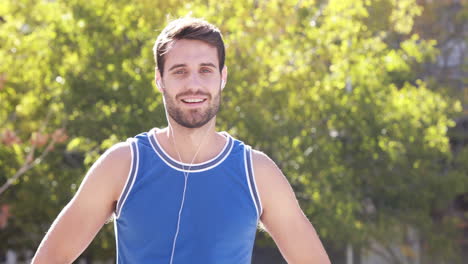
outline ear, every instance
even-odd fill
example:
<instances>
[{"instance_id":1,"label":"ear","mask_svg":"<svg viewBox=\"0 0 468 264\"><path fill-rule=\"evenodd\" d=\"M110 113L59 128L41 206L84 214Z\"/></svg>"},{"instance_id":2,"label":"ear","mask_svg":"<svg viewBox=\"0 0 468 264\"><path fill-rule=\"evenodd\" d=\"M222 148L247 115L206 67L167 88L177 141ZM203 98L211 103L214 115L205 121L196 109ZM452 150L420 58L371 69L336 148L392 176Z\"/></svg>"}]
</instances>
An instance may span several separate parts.
<instances>
[{"instance_id":1,"label":"ear","mask_svg":"<svg viewBox=\"0 0 468 264\"><path fill-rule=\"evenodd\" d=\"M228 74L227 66L225 64L221 72L221 89L223 90L227 82L227 78Z\"/></svg>"},{"instance_id":2,"label":"ear","mask_svg":"<svg viewBox=\"0 0 468 264\"><path fill-rule=\"evenodd\" d=\"M163 91L162 77L160 72L158 68L156 66L155 69L155 81L157 89L162 93Z\"/></svg>"}]
</instances>

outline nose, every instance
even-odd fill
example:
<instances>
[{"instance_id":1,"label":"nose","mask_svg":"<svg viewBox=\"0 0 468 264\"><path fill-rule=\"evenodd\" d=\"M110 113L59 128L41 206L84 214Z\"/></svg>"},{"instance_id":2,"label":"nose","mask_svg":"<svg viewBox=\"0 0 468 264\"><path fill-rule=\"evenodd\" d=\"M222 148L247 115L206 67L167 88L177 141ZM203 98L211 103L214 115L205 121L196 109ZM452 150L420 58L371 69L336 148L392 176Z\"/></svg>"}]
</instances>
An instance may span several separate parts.
<instances>
[{"instance_id":1,"label":"nose","mask_svg":"<svg viewBox=\"0 0 468 264\"><path fill-rule=\"evenodd\" d=\"M196 73L192 73L189 77L186 86L187 90L189 90L193 92L202 91L203 89L203 82L200 75Z\"/></svg>"}]
</instances>

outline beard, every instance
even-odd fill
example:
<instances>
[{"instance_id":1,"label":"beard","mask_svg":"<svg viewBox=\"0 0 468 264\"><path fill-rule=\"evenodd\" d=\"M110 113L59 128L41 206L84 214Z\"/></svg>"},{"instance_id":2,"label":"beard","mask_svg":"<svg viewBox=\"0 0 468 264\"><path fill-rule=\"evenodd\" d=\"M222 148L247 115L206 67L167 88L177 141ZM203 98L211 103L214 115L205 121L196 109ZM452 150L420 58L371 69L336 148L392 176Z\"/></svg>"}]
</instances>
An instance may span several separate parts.
<instances>
[{"instance_id":1,"label":"beard","mask_svg":"<svg viewBox=\"0 0 468 264\"><path fill-rule=\"evenodd\" d=\"M174 100L163 89L163 94L166 110L168 115L175 121L180 125L187 128L199 128L203 126L211 120L218 112L220 108L221 96L221 89L219 89L218 93L212 97L211 95L199 92L195 93L195 95L204 95L208 97L207 101L211 102L207 109L188 109L184 111L181 107L178 107L176 101ZM184 93L176 96L176 100L179 101L177 98L184 95L190 95L185 93Z\"/></svg>"}]
</instances>

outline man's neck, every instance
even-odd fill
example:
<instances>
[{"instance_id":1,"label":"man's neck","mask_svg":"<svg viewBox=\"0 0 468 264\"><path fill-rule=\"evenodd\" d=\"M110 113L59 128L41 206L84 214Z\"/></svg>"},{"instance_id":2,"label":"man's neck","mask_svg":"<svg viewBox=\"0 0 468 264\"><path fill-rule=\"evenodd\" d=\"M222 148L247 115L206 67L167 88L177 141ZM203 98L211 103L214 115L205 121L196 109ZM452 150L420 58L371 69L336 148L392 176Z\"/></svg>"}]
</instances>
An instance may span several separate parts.
<instances>
[{"instance_id":1,"label":"man's neck","mask_svg":"<svg viewBox=\"0 0 468 264\"><path fill-rule=\"evenodd\" d=\"M216 156L220 152L226 141L225 137L217 133L215 129L215 118L200 128L188 128L181 126L172 120L171 125L159 131L157 137L165 151L172 157L182 162L190 164L194 163L194 164L206 161Z\"/></svg>"}]
</instances>

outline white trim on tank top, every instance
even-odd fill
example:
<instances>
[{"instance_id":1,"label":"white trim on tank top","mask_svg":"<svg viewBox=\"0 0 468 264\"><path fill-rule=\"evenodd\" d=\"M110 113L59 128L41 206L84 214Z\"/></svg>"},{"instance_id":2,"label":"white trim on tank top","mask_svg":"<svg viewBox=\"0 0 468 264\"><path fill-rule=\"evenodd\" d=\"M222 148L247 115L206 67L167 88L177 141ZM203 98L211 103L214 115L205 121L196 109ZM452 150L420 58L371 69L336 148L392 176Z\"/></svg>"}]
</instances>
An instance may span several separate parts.
<instances>
[{"instance_id":1,"label":"white trim on tank top","mask_svg":"<svg viewBox=\"0 0 468 264\"><path fill-rule=\"evenodd\" d=\"M250 162L252 169L252 179L254 184L254 188L257 195L260 209L259 221L263 212L263 208L261 200L261 195L256 183L255 172L254 173L253 155L253 150L254 149L250 148Z\"/></svg>"},{"instance_id":2,"label":"white trim on tank top","mask_svg":"<svg viewBox=\"0 0 468 264\"><path fill-rule=\"evenodd\" d=\"M116 209L114 213L114 229L116 245L116 263L119 264L119 252L118 250L119 244L117 220L118 220L121 214L122 209L128 196L132 189L138 172L139 162L139 152L138 148L137 139L132 138L127 141L130 143L131 157L131 163L126 182L118 199L116 205ZM130 186L125 195L125 198L122 197L125 191L131 177L132 169L135 165L135 169L133 172L134 175ZM132 145L133 144L135 145L136 153L134 153ZM120 207L118 209L117 207L120 203ZM136 164L134 164L134 157L135 159ZM122 202L119 201L123 198Z\"/></svg>"},{"instance_id":3,"label":"white trim on tank top","mask_svg":"<svg viewBox=\"0 0 468 264\"><path fill-rule=\"evenodd\" d=\"M249 146L245 145L243 159L244 159L244 163L246 179L249 189L251 196L252 201L255 207L255 209L257 216L259 222L263 212L263 208L261 204L261 200L259 192L255 182L255 177L253 169L253 164L251 159L250 162L252 169L252 178L254 186L251 185L250 180L249 174L250 174L247 162L247 152L250 148L250 157L252 157L252 148ZM257 204L254 192L255 192L258 198L259 204Z\"/></svg>"},{"instance_id":4,"label":"white trim on tank top","mask_svg":"<svg viewBox=\"0 0 468 264\"><path fill-rule=\"evenodd\" d=\"M159 152L153 144L153 141L149 138L148 139L154 151L165 164L174 169L180 171L193 173L206 171L211 169L217 166L223 162L230 154L234 144L230 144L233 140L231 136L225 131L219 132L226 137L226 142L221 151L213 158L207 161L201 163L197 163L191 164L181 162L168 155L166 151L162 147L158 140L156 136L156 131L159 128L154 128L149 131L148 136L149 137L152 137L159 148L167 158L168 158L173 162L183 167L196 167L204 165L214 161L220 157L224 153L226 154L219 161L208 167L201 169L196 170L196 169L185 170L174 166L166 161L164 157ZM230 148L226 153L226 149L230 145Z\"/></svg>"},{"instance_id":5,"label":"white trim on tank top","mask_svg":"<svg viewBox=\"0 0 468 264\"><path fill-rule=\"evenodd\" d=\"M131 155L131 165L128 174L126 182L117 201L116 205L116 209L114 213L115 219L119 219L121 212L126 200L130 193L132 189L136 179L138 173L139 163L139 151L138 147L137 140L133 138L132 138L127 141L130 143ZM130 179L132 179L132 181L126 193L125 192L126 188L129 183ZM133 149L132 144L134 144L136 153L134 153ZM131 174L133 168L135 169L133 172L133 178ZM134 159L135 161L136 164L134 164ZM125 197L122 196L125 195Z\"/></svg>"}]
</instances>

